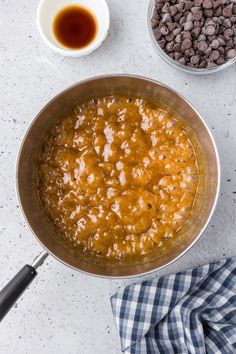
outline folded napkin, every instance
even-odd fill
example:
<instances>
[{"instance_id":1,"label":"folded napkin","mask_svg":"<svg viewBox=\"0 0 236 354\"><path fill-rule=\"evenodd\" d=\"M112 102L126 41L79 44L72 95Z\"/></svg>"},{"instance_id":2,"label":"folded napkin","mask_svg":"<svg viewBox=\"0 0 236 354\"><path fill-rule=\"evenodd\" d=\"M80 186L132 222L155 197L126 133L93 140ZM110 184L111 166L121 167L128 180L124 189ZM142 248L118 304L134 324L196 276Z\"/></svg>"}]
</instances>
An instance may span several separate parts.
<instances>
[{"instance_id":1,"label":"folded napkin","mask_svg":"<svg viewBox=\"0 0 236 354\"><path fill-rule=\"evenodd\" d=\"M188 354L202 354L206 353L213 354L221 353L226 354L236 354L236 257L205 265L183 272L127 286L111 297L112 308L119 331L122 352L137 354L150 354L154 353L169 354L175 353Z\"/></svg>"}]
</instances>

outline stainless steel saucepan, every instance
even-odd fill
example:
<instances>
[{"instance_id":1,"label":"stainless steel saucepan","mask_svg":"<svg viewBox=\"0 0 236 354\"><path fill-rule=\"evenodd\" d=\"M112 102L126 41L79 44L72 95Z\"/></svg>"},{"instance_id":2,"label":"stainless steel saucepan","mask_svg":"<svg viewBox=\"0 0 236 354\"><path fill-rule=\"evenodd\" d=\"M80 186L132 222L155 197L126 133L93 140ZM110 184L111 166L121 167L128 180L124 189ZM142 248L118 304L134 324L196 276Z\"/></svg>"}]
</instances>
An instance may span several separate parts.
<instances>
[{"instance_id":1,"label":"stainless steel saucepan","mask_svg":"<svg viewBox=\"0 0 236 354\"><path fill-rule=\"evenodd\" d=\"M205 229L214 210L218 194L220 176L219 161L216 147L210 132L201 116L186 100L173 90L162 84L150 79L128 75L110 75L92 78L81 82L69 88L58 95L47 104L39 113L33 121L27 131L21 145L18 158L16 178L18 196L21 209L32 233L41 244L44 251L35 260L32 265L25 265L20 271L5 287L0 293L0 319L2 319L17 299L37 274L36 268L41 265L49 253L63 263L75 269L92 275L104 277L130 277L148 273L162 268L179 258L197 241ZM176 241L166 242L166 246L161 252L154 250L150 254L128 261L109 260L105 262L98 258L79 253L58 238L56 231L46 216L38 195L36 173L37 162L45 137L52 125L54 125L58 118L70 112L81 102L89 98L101 95L118 94L123 94L134 96L139 96L154 102L161 102L169 107L183 118L191 128L200 145L196 143L196 151L200 165L200 181L197 199L195 203L191 219L186 228L184 227Z\"/></svg>"}]
</instances>

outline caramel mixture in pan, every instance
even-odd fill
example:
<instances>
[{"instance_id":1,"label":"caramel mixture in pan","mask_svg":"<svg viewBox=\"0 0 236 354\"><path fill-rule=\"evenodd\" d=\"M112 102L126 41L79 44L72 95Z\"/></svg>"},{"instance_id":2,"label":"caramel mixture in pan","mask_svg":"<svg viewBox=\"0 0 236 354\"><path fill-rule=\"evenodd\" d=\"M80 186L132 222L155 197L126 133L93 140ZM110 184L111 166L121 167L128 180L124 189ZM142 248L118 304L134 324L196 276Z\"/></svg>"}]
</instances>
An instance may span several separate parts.
<instances>
[{"instance_id":1,"label":"caramel mixture in pan","mask_svg":"<svg viewBox=\"0 0 236 354\"><path fill-rule=\"evenodd\" d=\"M166 239L177 237L179 231L189 220L197 191L199 170L190 134L186 130L185 123L162 108L140 98L128 98L124 96L106 96L91 100L79 105L71 114L65 117L53 127L46 139L39 161L38 170L38 180L40 197L47 213L61 236L69 240L76 246L91 254L111 258L129 257L133 255L143 255L158 247L162 246Z\"/></svg>"}]
</instances>

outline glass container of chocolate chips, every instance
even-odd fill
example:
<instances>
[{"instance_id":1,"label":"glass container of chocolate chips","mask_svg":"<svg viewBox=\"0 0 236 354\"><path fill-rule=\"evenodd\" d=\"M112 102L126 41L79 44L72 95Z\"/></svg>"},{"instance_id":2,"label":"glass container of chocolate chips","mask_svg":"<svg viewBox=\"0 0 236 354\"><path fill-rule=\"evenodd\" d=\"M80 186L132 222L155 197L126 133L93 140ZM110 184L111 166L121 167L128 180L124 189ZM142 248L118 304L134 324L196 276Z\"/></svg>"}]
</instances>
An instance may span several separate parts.
<instances>
[{"instance_id":1,"label":"glass container of chocolate chips","mask_svg":"<svg viewBox=\"0 0 236 354\"><path fill-rule=\"evenodd\" d=\"M206 74L219 71L233 64L236 60L236 0L151 0L149 5L148 14L148 27L155 48L159 55L168 63L173 66L186 72L197 74Z\"/></svg>"}]
</instances>

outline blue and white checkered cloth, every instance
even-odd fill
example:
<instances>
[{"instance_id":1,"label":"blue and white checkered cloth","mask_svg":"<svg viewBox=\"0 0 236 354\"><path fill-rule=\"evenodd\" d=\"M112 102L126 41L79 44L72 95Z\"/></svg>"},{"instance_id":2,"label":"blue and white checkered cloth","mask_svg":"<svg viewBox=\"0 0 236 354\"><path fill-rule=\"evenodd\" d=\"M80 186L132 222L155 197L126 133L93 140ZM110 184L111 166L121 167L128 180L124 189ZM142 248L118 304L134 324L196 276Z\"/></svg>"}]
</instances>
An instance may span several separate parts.
<instances>
[{"instance_id":1,"label":"blue and white checkered cloth","mask_svg":"<svg viewBox=\"0 0 236 354\"><path fill-rule=\"evenodd\" d=\"M227 354L236 354L236 257L205 265L194 269L140 283L127 286L111 298L112 308L119 331L121 343L121 350L126 353L137 354L177 354L216 354L220 353Z\"/></svg>"}]
</instances>

